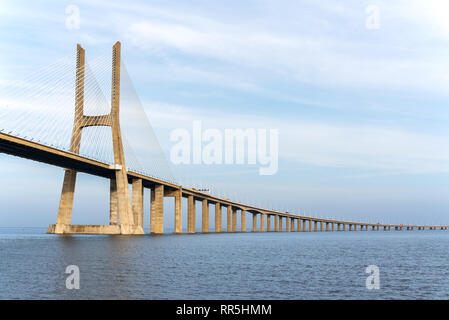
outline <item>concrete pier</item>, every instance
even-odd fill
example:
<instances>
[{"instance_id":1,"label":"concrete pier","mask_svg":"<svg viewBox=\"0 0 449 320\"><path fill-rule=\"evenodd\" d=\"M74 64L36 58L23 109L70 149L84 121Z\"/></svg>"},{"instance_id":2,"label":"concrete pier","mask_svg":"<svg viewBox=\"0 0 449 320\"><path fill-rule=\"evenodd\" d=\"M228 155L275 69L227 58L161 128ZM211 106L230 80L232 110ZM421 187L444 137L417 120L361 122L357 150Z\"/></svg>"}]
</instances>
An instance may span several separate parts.
<instances>
[{"instance_id":1,"label":"concrete pier","mask_svg":"<svg viewBox=\"0 0 449 320\"><path fill-rule=\"evenodd\" d=\"M227 214L227 232L232 232L232 209L228 206L226 206Z\"/></svg>"},{"instance_id":2,"label":"concrete pier","mask_svg":"<svg viewBox=\"0 0 449 320\"><path fill-rule=\"evenodd\" d=\"M246 232L246 210L242 209L241 212L241 232Z\"/></svg>"},{"instance_id":3,"label":"concrete pier","mask_svg":"<svg viewBox=\"0 0 449 320\"><path fill-rule=\"evenodd\" d=\"M222 208L220 203L218 202L216 203L215 204L215 232L222 232Z\"/></svg>"},{"instance_id":4,"label":"concrete pier","mask_svg":"<svg viewBox=\"0 0 449 320\"><path fill-rule=\"evenodd\" d=\"M182 233L182 189L178 189L175 193L174 198L175 196L175 233Z\"/></svg>"},{"instance_id":5,"label":"concrete pier","mask_svg":"<svg viewBox=\"0 0 449 320\"><path fill-rule=\"evenodd\" d=\"M193 196L189 194L188 199L188 233L195 233L195 212L196 214L195 205L195 200Z\"/></svg>"},{"instance_id":6,"label":"concrete pier","mask_svg":"<svg viewBox=\"0 0 449 320\"><path fill-rule=\"evenodd\" d=\"M232 221L232 232L237 232L237 209L235 207L231 206L230 209L231 207Z\"/></svg>"},{"instance_id":7,"label":"concrete pier","mask_svg":"<svg viewBox=\"0 0 449 320\"><path fill-rule=\"evenodd\" d=\"M202 202L202 232L205 233L209 232L209 204L207 199L203 199Z\"/></svg>"},{"instance_id":8,"label":"concrete pier","mask_svg":"<svg viewBox=\"0 0 449 320\"><path fill-rule=\"evenodd\" d=\"M150 233L159 234L163 234L163 207L164 189L164 185L155 185L155 187L151 189L150 215Z\"/></svg>"},{"instance_id":9,"label":"concrete pier","mask_svg":"<svg viewBox=\"0 0 449 320\"><path fill-rule=\"evenodd\" d=\"M143 197L144 199L143 190L142 179L133 179L132 182L132 206L134 222L139 226L143 227Z\"/></svg>"}]
</instances>

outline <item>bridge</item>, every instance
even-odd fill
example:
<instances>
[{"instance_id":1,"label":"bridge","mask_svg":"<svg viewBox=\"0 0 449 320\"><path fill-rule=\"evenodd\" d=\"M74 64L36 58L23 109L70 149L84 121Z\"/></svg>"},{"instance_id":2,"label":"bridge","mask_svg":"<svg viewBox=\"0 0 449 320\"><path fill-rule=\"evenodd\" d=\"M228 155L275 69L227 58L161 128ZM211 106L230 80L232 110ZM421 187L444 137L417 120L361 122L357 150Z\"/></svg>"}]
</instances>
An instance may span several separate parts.
<instances>
[{"instance_id":1,"label":"bridge","mask_svg":"<svg viewBox=\"0 0 449 320\"><path fill-rule=\"evenodd\" d=\"M246 221L247 213L252 214L252 232L277 232L286 231L291 232L344 231L415 230L435 229L447 230L448 226L368 223L318 218L263 208L212 195L197 189L184 186L170 179L154 176L135 166L127 165L127 160L136 163L132 156L127 157L125 142L120 125L121 71L121 45L118 41L112 48L112 71L110 109L102 114L89 115L85 114L86 100L86 86L95 86L86 63L85 50L77 44L74 91L74 108L71 120L73 124L68 147L63 147L49 143L41 139L8 129L8 115L15 111L11 108L0 114L0 152L63 168L65 172L60 201L55 224L50 225L47 232L53 234L112 234L135 235L143 234L143 218L144 188L150 189L150 234L163 234L164 206L164 197L171 197L174 201L175 233L182 233L182 199L187 197L187 233L196 233L196 206L199 201L202 209L202 233L209 233L209 204L215 205L215 232L246 232ZM109 225L72 225L71 220L77 174L81 172L110 180L110 192ZM94 156L81 153L83 131L98 127L108 127L112 138L112 160L99 159ZM98 147L98 143L104 143L107 136L98 133L96 137L96 151L103 149ZM227 210L226 230L222 225L223 207ZM41 133L52 129L38 123ZM238 213L240 213L240 229L237 230ZM22 125L26 112L17 122ZM53 73L51 68L46 74ZM129 184L132 189L130 193Z\"/></svg>"}]
</instances>

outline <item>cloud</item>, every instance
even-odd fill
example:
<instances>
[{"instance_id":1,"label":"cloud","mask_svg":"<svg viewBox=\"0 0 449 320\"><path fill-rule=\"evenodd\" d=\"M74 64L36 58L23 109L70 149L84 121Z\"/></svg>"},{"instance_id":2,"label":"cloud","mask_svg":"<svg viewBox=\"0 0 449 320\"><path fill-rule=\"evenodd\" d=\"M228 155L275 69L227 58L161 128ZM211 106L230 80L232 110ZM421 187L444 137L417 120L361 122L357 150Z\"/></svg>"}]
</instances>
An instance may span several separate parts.
<instances>
[{"instance_id":1,"label":"cloud","mask_svg":"<svg viewBox=\"0 0 449 320\"><path fill-rule=\"evenodd\" d=\"M365 11L363 6L354 6L346 10L336 10L335 5L316 5L313 9L323 13L312 18L306 18L309 25L299 22L290 29L292 21L277 20L270 29L263 25L254 26L244 20L228 22L226 16L214 20L209 18L206 11L203 16L193 16L176 12L171 15L161 13L151 18L142 18L127 25L126 37L136 46L149 53L169 55L172 59L179 60L177 55L201 57L237 65L257 74L261 72L270 73L276 78L281 77L295 82L346 88L382 88L388 90L415 90L436 92L444 94L449 83L449 63L443 56L429 50L436 43L430 43L424 48L413 42L412 37L414 28L403 28L410 23L421 25L424 30L428 30L427 24L438 11L432 7L419 5L413 1L411 6L397 5L381 2L380 6L385 21L377 35L364 28ZM429 14L421 16L415 14L420 8ZM329 18L329 27L320 23L323 18ZM340 19L347 19L352 23L342 24ZM403 42L394 41L403 36ZM355 28L356 22L361 24Z\"/></svg>"}]
</instances>

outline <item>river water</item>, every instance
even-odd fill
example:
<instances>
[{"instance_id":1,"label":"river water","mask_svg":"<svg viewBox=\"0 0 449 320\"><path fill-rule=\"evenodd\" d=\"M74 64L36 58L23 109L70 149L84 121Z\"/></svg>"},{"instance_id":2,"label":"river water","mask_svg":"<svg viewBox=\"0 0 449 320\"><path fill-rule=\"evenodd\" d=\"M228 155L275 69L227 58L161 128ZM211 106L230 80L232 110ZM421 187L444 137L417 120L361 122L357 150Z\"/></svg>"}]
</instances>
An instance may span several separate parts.
<instances>
[{"instance_id":1,"label":"river water","mask_svg":"<svg viewBox=\"0 0 449 320\"><path fill-rule=\"evenodd\" d=\"M449 299L449 231L391 231L254 233L177 235L111 236L84 235L68 236L47 235L44 228L0 228L0 299ZM80 273L80 289L66 289L66 268L70 265L78 266ZM369 275L365 270L370 264L379 267L379 289L367 289L366 280Z\"/></svg>"}]
</instances>

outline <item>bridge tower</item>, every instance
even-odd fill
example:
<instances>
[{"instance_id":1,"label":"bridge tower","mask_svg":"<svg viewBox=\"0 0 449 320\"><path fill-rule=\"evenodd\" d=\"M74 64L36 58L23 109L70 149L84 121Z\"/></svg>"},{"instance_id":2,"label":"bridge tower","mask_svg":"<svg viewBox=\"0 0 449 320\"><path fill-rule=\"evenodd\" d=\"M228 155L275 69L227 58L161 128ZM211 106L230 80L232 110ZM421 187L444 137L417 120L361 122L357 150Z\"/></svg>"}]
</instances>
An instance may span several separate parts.
<instances>
[{"instance_id":1,"label":"bridge tower","mask_svg":"<svg viewBox=\"0 0 449 320\"><path fill-rule=\"evenodd\" d=\"M127 234L144 234L140 219L135 219L131 203L125 159L119 120L120 100L120 75L121 45L118 41L113 47L112 58L111 110L109 114L94 116L86 116L83 111L84 105L85 59L85 51L79 44L77 45L76 66L75 109L75 113L70 148L70 152L79 153L83 128L91 126L109 126L112 130L112 136L114 159L113 173L110 179L110 225L72 225L71 220L77 172L71 169L66 169L61 195L56 224L49 227L48 233L62 234L67 233Z\"/></svg>"}]
</instances>

